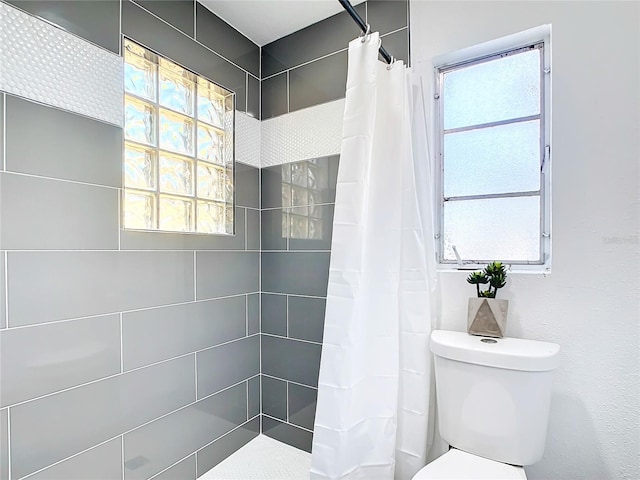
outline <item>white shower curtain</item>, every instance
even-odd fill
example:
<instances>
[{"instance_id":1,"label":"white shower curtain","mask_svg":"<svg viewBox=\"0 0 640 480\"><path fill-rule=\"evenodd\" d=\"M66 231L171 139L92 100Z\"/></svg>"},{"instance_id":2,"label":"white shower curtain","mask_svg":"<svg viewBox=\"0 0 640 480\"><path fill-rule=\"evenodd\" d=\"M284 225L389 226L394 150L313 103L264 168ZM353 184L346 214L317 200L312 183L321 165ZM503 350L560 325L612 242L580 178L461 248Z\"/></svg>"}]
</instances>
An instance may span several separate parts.
<instances>
[{"instance_id":1,"label":"white shower curtain","mask_svg":"<svg viewBox=\"0 0 640 480\"><path fill-rule=\"evenodd\" d=\"M312 453L311 479L409 479L424 465L430 438L430 398L432 371L429 343L434 307L435 272L429 162L426 140L426 130L418 81L400 60L389 66L378 61L379 34L375 33L350 42L346 101L335 210L325 325Z\"/></svg>"}]
</instances>

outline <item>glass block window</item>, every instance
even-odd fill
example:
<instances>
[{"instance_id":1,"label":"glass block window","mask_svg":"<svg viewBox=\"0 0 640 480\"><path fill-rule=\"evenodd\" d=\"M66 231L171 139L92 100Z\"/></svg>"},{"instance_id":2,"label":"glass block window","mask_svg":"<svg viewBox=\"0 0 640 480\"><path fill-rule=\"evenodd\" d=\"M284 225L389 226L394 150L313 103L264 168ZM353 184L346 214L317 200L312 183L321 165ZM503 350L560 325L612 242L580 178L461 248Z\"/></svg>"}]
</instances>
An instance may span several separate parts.
<instances>
[{"instance_id":1,"label":"glass block window","mask_svg":"<svg viewBox=\"0 0 640 480\"><path fill-rule=\"evenodd\" d=\"M481 264L496 260L512 264L544 264L548 250L549 224L548 206L545 195L548 188L547 153L551 150L546 139L548 135L545 113L546 97L544 42L521 48L436 69L439 92L436 96L439 125L438 147L441 174L439 179L440 209L438 231L440 264Z\"/></svg>"},{"instance_id":2,"label":"glass block window","mask_svg":"<svg viewBox=\"0 0 640 480\"><path fill-rule=\"evenodd\" d=\"M125 38L124 45L124 169L123 226L127 229L154 230L216 234L233 234L234 188L234 94Z\"/></svg>"}]
</instances>

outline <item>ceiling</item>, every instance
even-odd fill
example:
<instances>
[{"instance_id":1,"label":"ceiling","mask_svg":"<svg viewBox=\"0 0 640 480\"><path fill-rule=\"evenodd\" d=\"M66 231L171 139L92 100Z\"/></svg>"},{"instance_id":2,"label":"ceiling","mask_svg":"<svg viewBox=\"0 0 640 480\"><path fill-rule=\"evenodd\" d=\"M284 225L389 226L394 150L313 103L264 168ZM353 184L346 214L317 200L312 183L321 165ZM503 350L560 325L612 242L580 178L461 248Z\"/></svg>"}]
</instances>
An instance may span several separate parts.
<instances>
[{"instance_id":1,"label":"ceiling","mask_svg":"<svg viewBox=\"0 0 640 480\"><path fill-rule=\"evenodd\" d=\"M342 11L342 7L337 0L197 0L203 5L235 28L258 45L262 46ZM351 4L355 5L363 2L365 0L352 0Z\"/></svg>"}]
</instances>

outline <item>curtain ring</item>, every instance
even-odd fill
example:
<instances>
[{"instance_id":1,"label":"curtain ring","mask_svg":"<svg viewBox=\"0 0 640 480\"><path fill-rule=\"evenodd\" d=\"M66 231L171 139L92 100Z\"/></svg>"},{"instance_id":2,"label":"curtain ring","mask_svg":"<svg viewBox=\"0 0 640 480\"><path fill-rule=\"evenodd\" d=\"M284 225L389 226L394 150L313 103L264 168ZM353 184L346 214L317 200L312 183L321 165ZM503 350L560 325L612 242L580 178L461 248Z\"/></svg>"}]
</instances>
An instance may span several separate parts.
<instances>
[{"instance_id":1,"label":"curtain ring","mask_svg":"<svg viewBox=\"0 0 640 480\"><path fill-rule=\"evenodd\" d=\"M367 24L367 27L366 32L362 32L360 36L361 38L361 42L363 43L365 42L367 37L370 33L371 29L369 24Z\"/></svg>"},{"instance_id":2,"label":"curtain ring","mask_svg":"<svg viewBox=\"0 0 640 480\"><path fill-rule=\"evenodd\" d=\"M386 70L391 70L396 62L397 59L393 56L391 56L391 61L388 66L387 64Z\"/></svg>"}]
</instances>

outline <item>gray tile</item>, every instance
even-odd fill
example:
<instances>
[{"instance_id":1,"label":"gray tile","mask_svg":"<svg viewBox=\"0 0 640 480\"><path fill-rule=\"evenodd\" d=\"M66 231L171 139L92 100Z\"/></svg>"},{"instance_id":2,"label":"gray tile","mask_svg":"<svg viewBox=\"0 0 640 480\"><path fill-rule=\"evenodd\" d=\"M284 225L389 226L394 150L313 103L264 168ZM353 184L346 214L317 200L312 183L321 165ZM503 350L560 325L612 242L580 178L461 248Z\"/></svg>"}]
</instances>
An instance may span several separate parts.
<instances>
[{"instance_id":1,"label":"gray tile","mask_svg":"<svg viewBox=\"0 0 640 480\"><path fill-rule=\"evenodd\" d=\"M71 318L76 318L141 308L186 302L194 300L193 252L73 252L8 252L8 282L9 326L18 326ZM38 302L33 302L33 292L38 292Z\"/></svg>"},{"instance_id":2,"label":"gray tile","mask_svg":"<svg viewBox=\"0 0 640 480\"><path fill-rule=\"evenodd\" d=\"M260 120L261 92L261 82L256 78L250 75L248 77L247 102L247 109L246 113L252 117Z\"/></svg>"},{"instance_id":3,"label":"gray tile","mask_svg":"<svg viewBox=\"0 0 640 480\"><path fill-rule=\"evenodd\" d=\"M3 249L38 250L54 249L59 250L106 250L118 248L118 235L119 215L118 190L114 189L2 172L0 176L0 214L3 226L0 238L0 244Z\"/></svg>"},{"instance_id":4,"label":"gray tile","mask_svg":"<svg viewBox=\"0 0 640 480\"><path fill-rule=\"evenodd\" d=\"M260 370L260 343L258 334L253 336L208 349L197 353L197 382L198 398L203 398L239 382L259 374Z\"/></svg>"},{"instance_id":5,"label":"gray tile","mask_svg":"<svg viewBox=\"0 0 640 480\"><path fill-rule=\"evenodd\" d=\"M128 0L122 0L122 28L123 34L162 55L236 93L236 108L240 111L245 111L246 99L246 73L223 58L190 38L161 21Z\"/></svg>"},{"instance_id":6,"label":"gray tile","mask_svg":"<svg viewBox=\"0 0 640 480\"><path fill-rule=\"evenodd\" d=\"M247 227L247 250L260 250L261 242L261 224L260 211L256 209L246 209Z\"/></svg>"},{"instance_id":7,"label":"gray tile","mask_svg":"<svg viewBox=\"0 0 640 480\"><path fill-rule=\"evenodd\" d=\"M194 480L197 478L196 469L196 454L193 454L158 475L153 477L153 480Z\"/></svg>"},{"instance_id":8,"label":"gray tile","mask_svg":"<svg viewBox=\"0 0 640 480\"><path fill-rule=\"evenodd\" d=\"M285 421L287 420L287 382L277 379L262 375L262 413L269 416L281 419Z\"/></svg>"},{"instance_id":9,"label":"gray tile","mask_svg":"<svg viewBox=\"0 0 640 480\"><path fill-rule=\"evenodd\" d=\"M5 296L6 292L5 285L5 252L0 249L0 329L6 328L6 324L5 311L6 300Z\"/></svg>"},{"instance_id":10,"label":"gray tile","mask_svg":"<svg viewBox=\"0 0 640 480\"><path fill-rule=\"evenodd\" d=\"M119 53L119 36L120 6L118 0L96 0L81 2L73 0L7 0L12 4L27 12L42 18L70 32L116 53Z\"/></svg>"},{"instance_id":11,"label":"gray tile","mask_svg":"<svg viewBox=\"0 0 640 480\"><path fill-rule=\"evenodd\" d=\"M28 478L34 480L102 480L106 479L113 480L122 479L122 449L121 438L117 438L44 470Z\"/></svg>"},{"instance_id":12,"label":"gray tile","mask_svg":"<svg viewBox=\"0 0 640 480\"><path fill-rule=\"evenodd\" d=\"M9 443L8 430L8 409L1 409L0 412L0 479L5 480L9 478L9 470L8 466L9 462L9 456L8 447Z\"/></svg>"},{"instance_id":13,"label":"gray tile","mask_svg":"<svg viewBox=\"0 0 640 480\"><path fill-rule=\"evenodd\" d=\"M242 68L256 76L260 76L260 48L249 39L223 20L209 10L201 4L197 2L196 29L196 39L202 43Z\"/></svg>"},{"instance_id":14,"label":"gray tile","mask_svg":"<svg viewBox=\"0 0 640 480\"><path fill-rule=\"evenodd\" d=\"M6 329L0 333L0 405L6 406L91 381L120 372L120 327L119 314L17 329Z\"/></svg>"},{"instance_id":15,"label":"gray tile","mask_svg":"<svg viewBox=\"0 0 640 480\"><path fill-rule=\"evenodd\" d=\"M290 112L343 98L345 97L347 72L347 52L340 52L294 69L289 72L289 108Z\"/></svg>"},{"instance_id":16,"label":"gray tile","mask_svg":"<svg viewBox=\"0 0 640 480\"><path fill-rule=\"evenodd\" d=\"M409 57L409 47L408 30L406 29L381 37L383 44L388 53L397 59L402 60L407 64Z\"/></svg>"},{"instance_id":17,"label":"gray tile","mask_svg":"<svg viewBox=\"0 0 640 480\"><path fill-rule=\"evenodd\" d=\"M54 108L44 106L9 95L6 95L7 120L6 139L7 170L11 171L117 187L122 185L122 129L118 127ZM78 4L79 8L91 2L69 2ZM33 132L38 132L38 141L33 141Z\"/></svg>"},{"instance_id":18,"label":"gray tile","mask_svg":"<svg viewBox=\"0 0 640 480\"><path fill-rule=\"evenodd\" d=\"M262 421L263 434L267 436L299 449L306 451L310 453L312 444L312 433L302 429L265 416L263 416Z\"/></svg>"},{"instance_id":19,"label":"gray tile","mask_svg":"<svg viewBox=\"0 0 640 480\"><path fill-rule=\"evenodd\" d=\"M204 301L123 313L122 334L123 361L125 371L131 369L210 347L215 345L244 337L246 330L246 302L243 296Z\"/></svg>"},{"instance_id":20,"label":"gray tile","mask_svg":"<svg viewBox=\"0 0 640 480\"><path fill-rule=\"evenodd\" d=\"M18 478L31 473L151 420L195 401L194 355L192 355L138 370L12 407L11 423L12 477Z\"/></svg>"},{"instance_id":21,"label":"gray tile","mask_svg":"<svg viewBox=\"0 0 640 480\"><path fill-rule=\"evenodd\" d=\"M235 207L235 235L200 234L171 232L120 230L121 250L245 250L245 208Z\"/></svg>"},{"instance_id":22,"label":"gray tile","mask_svg":"<svg viewBox=\"0 0 640 480\"><path fill-rule=\"evenodd\" d=\"M206 445L246 421L246 411L247 403L245 383L226 390L173 413L126 434L124 438L125 468L125 480L146 479Z\"/></svg>"},{"instance_id":23,"label":"gray tile","mask_svg":"<svg viewBox=\"0 0 640 480\"><path fill-rule=\"evenodd\" d=\"M297 295L326 296L328 279L330 252L263 252L262 257L262 290L266 292L287 293Z\"/></svg>"},{"instance_id":24,"label":"gray tile","mask_svg":"<svg viewBox=\"0 0 640 480\"><path fill-rule=\"evenodd\" d=\"M334 205L312 205L307 207L292 207L288 209L291 223L291 232L289 242L289 250L331 250L332 233L334 209ZM304 238L304 234L299 236L303 238L296 238L293 227L295 220L301 220L306 226L308 223L308 234L310 238Z\"/></svg>"},{"instance_id":25,"label":"gray tile","mask_svg":"<svg viewBox=\"0 0 640 480\"><path fill-rule=\"evenodd\" d=\"M252 418L260 414L261 385L261 377L262 376L258 375L248 380L248 418Z\"/></svg>"},{"instance_id":26,"label":"gray tile","mask_svg":"<svg viewBox=\"0 0 640 480\"><path fill-rule=\"evenodd\" d=\"M257 294L251 294L247 296L247 324L248 329L247 331L247 335L252 335L260 332L260 313L261 307L260 294L256 293Z\"/></svg>"},{"instance_id":27,"label":"gray tile","mask_svg":"<svg viewBox=\"0 0 640 480\"><path fill-rule=\"evenodd\" d=\"M196 272L197 298L202 299L246 293L253 293L259 291L259 270L260 254L256 252L196 252Z\"/></svg>"},{"instance_id":28,"label":"gray tile","mask_svg":"<svg viewBox=\"0 0 640 480\"><path fill-rule=\"evenodd\" d=\"M345 11L335 15L264 46L262 50L262 72L263 78L284 70L318 58L334 52L348 48L348 43L360 34L360 29ZM363 19L365 18L365 4L354 6Z\"/></svg>"},{"instance_id":29,"label":"gray tile","mask_svg":"<svg viewBox=\"0 0 640 480\"><path fill-rule=\"evenodd\" d=\"M282 230L287 228L288 218L286 212L282 209L272 209L268 210L261 210L262 250L287 250L287 240L288 230Z\"/></svg>"},{"instance_id":30,"label":"gray tile","mask_svg":"<svg viewBox=\"0 0 640 480\"><path fill-rule=\"evenodd\" d=\"M289 422L313 431L317 398L317 389L305 387L296 384L290 383L288 387L288 404Z\"/></svg>"},{"instance_id":31,"label":"gray tile","mask_svg":"<svg viewBox=\"0 0 640 480\"><path fill-rule=\"evenodd\" d=\"M282 171L285 166L273 166L269 167L261 168L261 202L262 208L283 207L282 194Z\"/></svg>"},{"instance_id":32,"label":"gray tile","mask_svg":"<svg viewBox=\"0 0 640 480\"><path fill-rule=\"evenodd\" d=\"M316 344L287 339L266 335L262 335L262 373L309 386L317 387L320 361L321 346Z\"/></svg>"},{"instance_id":33,"label":"gray tile","mask_svg":"<svg viewBox=\"0 0 640 480\"><path fill-rule=\"evenodd\" d=\"M408 26L408 0L368 0L367 5L367 21L372 27L376 31L383 35L392 31Z\"/></svg>"},{"instance_id":34,"label":"gray tile","mask_svg":"<svg viewBox=\"0 0 640 480\"><path fill-rule=\"evenodd\" d=\"M255 167L238 162L236 162L235 180L236 198L236 205L245 207L260 208L260 170Z\"/></svg>"},{"instance_id":35,"label":"gray tile","mask_svg":"<svg viewBox=\"0 0 640 480\"><path fill-rule=\"evenodd\" d=\"M235 430L224 436L207 446L197 452L197 471L199 476L202 475L257 436L259 435L260 427L260 423L259 418L255 418Z\"/></svg>"},{"instance_id":36,"label":"gray tile","mask_svg":"<svg viewBox=\"0 0 640 480\"><path fill-rule=\"evenodd\" d=\"M288 112L288 93L287 74L283 73L276 76L261 81L261 119L265 120Z\"/></svg>"},{"instance_id":37,"label":"gray tile","mask_svg":"<svg viewBox=\"0 0 640 480\"><path fill-rule=\"evenodd\" d=\"M135 0L135 2L180 30L192 38L194 35L194 20L195 16L193 0Z\"/></svg>"},{"instance_id":38,"label":"gray tile","mask_svg":"<svg viewBox=\"0 0 640 480\"><path fill-rule=\"evenodd\" d=\"M294 338L322 343L323 337L324 324L326 300L321 298L300 297L290 296L288 302L288 315L289 337Z\"/></svg>"},{"instance_id":39,"label":"gray tile","mask_svg":"<svg viewBox=\"0 0 640 480\"><path fill-rule=\"evenodd\" d=\"M287 336L287 297L284 295L275 295L262 293L261 320L261 332L276 335Z\"/></svg>"}]
</instances>

